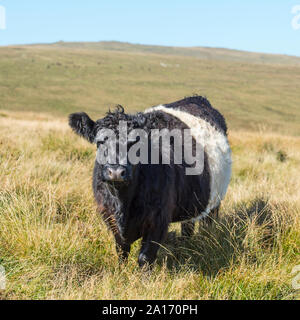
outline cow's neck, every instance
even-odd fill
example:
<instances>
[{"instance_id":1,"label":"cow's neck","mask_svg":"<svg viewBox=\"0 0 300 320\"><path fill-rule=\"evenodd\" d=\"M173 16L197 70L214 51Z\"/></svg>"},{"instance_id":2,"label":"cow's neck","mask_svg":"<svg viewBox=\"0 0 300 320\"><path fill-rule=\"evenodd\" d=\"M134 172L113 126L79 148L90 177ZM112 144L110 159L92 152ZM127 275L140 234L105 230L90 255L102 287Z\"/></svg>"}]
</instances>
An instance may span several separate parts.
<instances>
[{"instance_id":1,"label":"cow's neck","mask_svg":"<svg viewBox=\"0 0 300 320\"><path fill-rule=\"evenodd\" d=\"M133 181L128 184L122 184L124 183L110 185L109 187L111 191L111 195L116 199L117 203L115 203L115 216L118 222L118 224L121 234L126 229L127 219L129 215L129 211L130 205L132 201L136 185L135 181Z\"/></svg>"}]
</instances>

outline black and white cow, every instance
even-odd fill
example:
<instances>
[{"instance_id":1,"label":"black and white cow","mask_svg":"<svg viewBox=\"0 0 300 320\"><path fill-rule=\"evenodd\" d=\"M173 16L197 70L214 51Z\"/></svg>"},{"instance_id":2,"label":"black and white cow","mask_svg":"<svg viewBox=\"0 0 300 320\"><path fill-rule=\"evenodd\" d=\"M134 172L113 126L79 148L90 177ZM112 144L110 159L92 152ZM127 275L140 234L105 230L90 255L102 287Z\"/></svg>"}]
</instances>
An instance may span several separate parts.
<instances>
[{"instance_id":1,"label":"black and white cow","mask_svg":"<svg viewBox=\"0 0 300 320\"><path fill-rule=\"evenodd\" d=\"M69 118L69 124L74 131L85 138L90 142L97 144L98 150L101 150L103 141L98 141L98 134L101 129L108 128L118 134L118 125L120 121L126 121L129 132L135 128L143 129L150 133L152 129L189 129L193 139L193 146L200 143L204 151L203 164L203 170L197 175L186 175L185 169L191 165L184 163L176 165L172 159L170 164L131 164L123 165L119 163L109 164L100 164L96 159L93 177L93 188L98 207L105 221L114 234L117 248L120 258L127 259L131 244L138 239L142 237L142 245L139 256L139 265L152 264L156 258L159 244L163 242L166 236L169 224L173 222L182 222L182 234L187 237L194 232L194 222L201 219L208 218L213 214L217 214L221 201L225 196L231 175L231 151L227 137L227 128L224 118L217 110L212 107L207 99L200 96L194 96L169 104L156 106L134 115L126 114L120 105L115 112L108 112L104 118L93 122L86 113L71 114ZM149 143L153 137L149 133Z\"/></svg>"}]
</instances>

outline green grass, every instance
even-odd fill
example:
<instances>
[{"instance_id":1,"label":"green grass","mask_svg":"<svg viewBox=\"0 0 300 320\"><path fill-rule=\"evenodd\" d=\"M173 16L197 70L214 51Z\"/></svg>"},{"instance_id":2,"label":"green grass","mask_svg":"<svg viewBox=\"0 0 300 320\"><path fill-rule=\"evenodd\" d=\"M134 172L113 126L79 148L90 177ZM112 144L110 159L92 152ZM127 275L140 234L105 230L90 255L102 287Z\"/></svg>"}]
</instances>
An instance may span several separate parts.
<instances>
[{"instance_id":1,"label":"green grass","mask_svg":"<svg viewBox=\"0 0 300 320\"><path fill-rule=\"evenodd\" d=\"M231 129L258 130L265 127L270 131L296 135L300 135L300 65L292 62L284 64L263 64L248 58L248 53L239 52L239 56L244 57L243 63L228 59L234 55L226 55L227 59L211 54L209 60L181 54L192 49L183 49L175 54L147 53L142 50L130 51L126 45L118 44L119 50L113 50L110 46L105 50L93 49L93 46L78 45L73 47L68 45L4 47L0 48L0 110L12 110L42 112L47 112L57 116L65 116L71 112L84 110L96 119L116 104L121 104L129 111L142 110L150 106L174 101L195 93L206 96L214 106L223 112Z\"/></svg>"},{"instance_id":2,"label":"green grass","mask_svg":"<svg viewBox=\"0 0 300 320\"><path fill-rule=\"evenodd\" d=\"M300 299L299 291L293 290L291 270L300 263L300 191L299 82L300 68L285 61L281 64L264 64L251 61L235 62L228 51L226 61L177 54L147 53L136 47L129 50L125 44L120 52L110 47L105 49L60 44L52 46L35 46L0 48L0 264L6 268L7 288L0 293L0 299L217 299ZM67 124L67 113L83 110L98 118L109 108L120 102L130 111L141 110L152 105L176 100L192 93L205 94L225 115L230 129L229 139L232 147L234 164L232 178L228 192L222 204L220 217L211 227L200 225L199 230L190 240L179 237L180 224L172 224L167 242L163 244L152 273L145 273L139 270L137 260L140 242L134 244L127 265L119 265L113 238L96 211L91 185L95 148L73 134ZM168 65L165 69L160 62Z\"/></svg>"},{"instance_id":3,"label":"green grass","mask_svg":"<svg viewBox=\"0 0 300 320\"><path fill-rule=\"evenodd\" d=\"M192 57L207 60L215 60L264 64L273 64L300 65L300 58L292 56L273 54L267 54L234 50L222 48L196 47L174 47L151 45L147 45L135 44L113 41L89 42L62 42L62 41L50 45L56 48L86 49L89 50L104 50L120 52L138 53L153 54L168 55ZM48 47L49 45L32 45L35 47Z\"/></svg>"}]
</instances>

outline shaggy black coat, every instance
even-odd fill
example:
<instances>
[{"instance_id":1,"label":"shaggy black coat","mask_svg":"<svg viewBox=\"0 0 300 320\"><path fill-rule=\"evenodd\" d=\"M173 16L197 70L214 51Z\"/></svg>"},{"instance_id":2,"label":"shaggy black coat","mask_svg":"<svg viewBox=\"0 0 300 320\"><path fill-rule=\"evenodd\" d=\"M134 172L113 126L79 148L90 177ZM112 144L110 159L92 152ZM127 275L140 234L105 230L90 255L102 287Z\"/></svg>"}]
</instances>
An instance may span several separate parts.
<instances>
[{"instance_id":1,"label":"shaggy black coat","mask_svg":"<svg viewBox=\"0 0 300 320\"><path fill-rule=\"evenodd\" d=\"M210 192L210 172L206 154L204 154L204 170L199 176L189 176L185 174L186 164L179 165L172 162L172 156L170 165L156 164L139 164L134 166L132 170L132 177L128 183L116 183L103 181L103 166L96 161L93 176L93 187L94 195L103 218L115 236L118 253L122 259L126 259L130 251L131 243L142 237L142 245L138 261L141 266L154 263L160 245L164 241L170 223L189 220L204 211L208 203ZM175 128L183 130L188 128L185 124L172 115L159 111L130 115L125 113L122 107L118 106L116 111L107 113L106 117L95 122L90 119L86 113L78 113L70 115L69 123L75 132L94 144L98 130L108 128L116 131L120 121L127 121L128 131L138 127L149 132L153 129ZM207 99L200 97L189 97L175 103L163 105L168 108L177 108L203 118L220 131L227 135L227 128L223 116L211 106ZM194 226L192 222L182 222L182 233L186 236L192 234Z\"/></svg>"}]
</instances>

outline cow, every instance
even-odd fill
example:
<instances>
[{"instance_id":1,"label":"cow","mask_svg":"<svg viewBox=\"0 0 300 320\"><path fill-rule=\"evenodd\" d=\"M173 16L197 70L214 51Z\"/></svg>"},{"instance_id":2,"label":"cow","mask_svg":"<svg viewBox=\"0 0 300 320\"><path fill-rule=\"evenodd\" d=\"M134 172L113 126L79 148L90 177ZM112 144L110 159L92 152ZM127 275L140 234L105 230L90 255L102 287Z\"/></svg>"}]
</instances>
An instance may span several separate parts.
<instances>
[{"instance_id":1,"label":"cow","mask_svg":"<svg viewBox=\"0 0 300 320\"><path fill-rule=\"evenodd\" d=\"M121 164L118 160L118 151L116 163L102 163L96 158L93 174L93 190L98 209L107 225L115 237L116 247L120 260L125 261L129 254L132 243L141 238L142 240L138 261L140 267L152 266L157 256L158 249L165 239L170 223L181 222L181 232L183 237L190 237L194 232L195 222L217 216L221 202L225 196L231 178L231 151L227 136L227 128L225 120L221 113L211 106L210 102L203 96L192 96L172 103L156 106L134 114L126 114L122 106L117 106L116 111L109 111L104 118L94 121L85 113L74 113L69 116L69 125L76 133L90 142L97 145L97 150L101 152L105 140L99 139L99 132L103 129L112 130L117 136L120 121L126 122L128 134L135 129L142 129L149 133L148 139L150 144L153 137L150 130L176 129L189 131L192 137L192 148L200 144L203 151L201 173L186 175L187 167L193 168L193 164L182 163L178 165L171 156L169 164L159 163L133 163ZM127 141L127 147L134 145L134 141ZM151 159L151 151L149 147L148 159ZM171 154L174 148L171 142Z\"/></svg>"}]
</instances>

